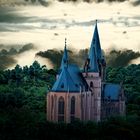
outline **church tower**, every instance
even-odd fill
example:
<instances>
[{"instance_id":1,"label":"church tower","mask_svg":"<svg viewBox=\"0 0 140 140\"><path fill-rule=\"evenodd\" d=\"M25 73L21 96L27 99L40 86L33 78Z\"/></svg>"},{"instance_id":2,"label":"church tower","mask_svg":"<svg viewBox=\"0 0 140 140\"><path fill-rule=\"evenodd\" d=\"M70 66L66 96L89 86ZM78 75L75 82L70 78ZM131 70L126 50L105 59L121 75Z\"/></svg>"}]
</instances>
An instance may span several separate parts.
<instances>
[{"instance_id":1,"label":"church tower","mask_svg":"<svg viewBox=\"0 0 140 140\"><path fill-rule=\"evenodd\" d=\"M47 118L49 121L58 122L64 122L68 123L74 121L75 118L79 118L81 121L81 98L80 94L82 90L81 91L80 85L80 81L82 84L86 84L83 80L79 75L80 71L77 66L73 65L70 65L68 62L68 58L66 46L66 38L65 40L65 44L64 51L59 72L57 76L56 82L54 84L51 90L47 95Z\"/></svg>"},{"instance_id":2,"label":"church tower","mask_svg":"<svg viewBox=\"0 0 140 140\"><path fill-rule=\"evenodd\" d=\"M96 121L100 121L101 115L101 94L102 82L104 79L104 69L105 69L104 65L105 61L103 57L101 48L100 44L100 40L98 32L97 21L96 22L95 28L94 30L94 34L92 39L90 48L88 57L85 63L84 69L83 76L86 80L92 93L91 96L91 110L90 119Z\"/></svg>"}]
</instances>

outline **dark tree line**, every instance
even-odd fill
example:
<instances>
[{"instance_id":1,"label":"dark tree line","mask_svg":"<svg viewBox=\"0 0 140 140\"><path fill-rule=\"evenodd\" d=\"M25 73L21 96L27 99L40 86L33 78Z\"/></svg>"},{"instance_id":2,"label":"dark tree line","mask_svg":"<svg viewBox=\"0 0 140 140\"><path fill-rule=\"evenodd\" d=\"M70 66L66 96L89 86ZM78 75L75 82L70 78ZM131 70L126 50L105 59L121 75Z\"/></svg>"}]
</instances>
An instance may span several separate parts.
<instances>
[{"instance_id":1,"label":"dark tree line","mask_svg":"<svg viewBox=\"0 0 140 140\"><path fill-rule=\"evenodd\" d=\"M126 67L120 67L116 68L108 67L106 71L107 82L111 82L118 83L122 82L124 86L125 92L127 99L126 101L127 109L126 117L113 117L105 121L97 123L93 122L81 122L78 120L70 124L60 123L52 123L46 121L46 102L45 98L48 91L52 86L55 80L56 72L54 69L48 70L46 66L42 66L36 61L30 66L20 67L18 64L13 70L6 70L0 71L0 140L43 140L47 139L51 140L55 139L62 140L99 140L135 140L139 139L140 135L139 131L140 129L140 65L130 65Z\"/></svg>"}]
</instances>

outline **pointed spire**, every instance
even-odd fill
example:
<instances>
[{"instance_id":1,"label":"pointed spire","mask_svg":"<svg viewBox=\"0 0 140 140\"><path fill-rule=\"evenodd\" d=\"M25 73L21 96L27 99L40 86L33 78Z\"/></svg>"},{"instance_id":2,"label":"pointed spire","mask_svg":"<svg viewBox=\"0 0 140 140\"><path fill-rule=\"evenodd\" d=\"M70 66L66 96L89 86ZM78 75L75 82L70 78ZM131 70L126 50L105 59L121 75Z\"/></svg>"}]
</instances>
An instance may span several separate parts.
<instances>
[{"instance_id":1,"label":"pointed spire","mask_svg":"<svg viewBox=\"0 0 140 140\"><path fill-rule=\"evenodd\" d=\"M96 55L95 46L96 45L92 46L90 49L89 56L89 71L95 72L99 72L98 64Z\"/></svg>"},{"instance_id":2,"label":"pointed spire","mask_svg":"<svg viewBox=\"0 0 140 140\"><path fill-rule=\"evenodd\" d=\"M93 36L91 44L91 47L95 46L96 56L97 54L97 60L101 60L102 58L102 52L101 48L99 35L98 31L97 20L95 22L95 27Z\"/></svg>"},{"instance_id":3,"label":"pointed spire","mask_svg":"<svg viewBox=\"0 0 140 140\"><path fill-rule=\"evenodd\" d=\"M67 47L66 49L67 43L66 45L67 41L66 43L67 39L65 37L65 44L63 56L62 58L60 70L61 69L64 67L67 67L68 63L68 58L67 51Z\"/></svg>"},{"instance_id":4,"label":"pointed spire","mask_svg":"<svg viewBox=\"0 0 140 140\"><path fill-rule=\"evenodd\" d=\"M95 23L95 27L93 36L90 48L89 55L89 69L90 71L99 72L99 63L102 59L103 55L102 57L102 53L100 44L100 40L98 32L97 21L96 19Z\"/></svg>"}]
</instances>

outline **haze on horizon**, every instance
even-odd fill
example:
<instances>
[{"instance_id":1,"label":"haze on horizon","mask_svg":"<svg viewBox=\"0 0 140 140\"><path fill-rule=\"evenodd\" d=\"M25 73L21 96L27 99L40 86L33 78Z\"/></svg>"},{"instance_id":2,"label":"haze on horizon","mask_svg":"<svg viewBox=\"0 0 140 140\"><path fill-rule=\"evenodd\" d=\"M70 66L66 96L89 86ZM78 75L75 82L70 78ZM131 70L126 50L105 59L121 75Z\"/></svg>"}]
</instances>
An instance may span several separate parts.
<instances>
[{"instance_id":1,"label":"haze on horizon","mask_svg":"<svg viewBox=\"0 0 140 140\"><path fill-rule=\"evenodd\" d=\"M16 49L20 49L22 44L23 45L30 43L34 44L33 48L21 54L15 55L14 57L17 61L17 63L23 66L25 65L29 65L36 59L43 64L49 63L44 58L35 58L35 54L39 51L43 51L55 48L59 49L63 49L64 45L64 38L67 37L67 44L69 48L80 49L89 48L93 34L94 24L95 26L95 20L98 19L98 26L100 37L102 49L106 52L112 49L116 49L120 50L127 49L132 49L135 51L140 51L140 38L139 40L140 32L140 9L139 5L131 4L137 0L111 3L105 2L98 3L92 2L94 3L81 2L77 3L67 2L65 3L56 1L52 1L47 5L43 6L39 3L32 4L30 3L25 4L25 0L20 0L16 4L17 0L10 0L8 1L4 0L0 0L0 42L1 46L0 49L7 47L9 49L14 46ZM133 63L139 63L139 59Z\"/></svg>"}]
</instances>

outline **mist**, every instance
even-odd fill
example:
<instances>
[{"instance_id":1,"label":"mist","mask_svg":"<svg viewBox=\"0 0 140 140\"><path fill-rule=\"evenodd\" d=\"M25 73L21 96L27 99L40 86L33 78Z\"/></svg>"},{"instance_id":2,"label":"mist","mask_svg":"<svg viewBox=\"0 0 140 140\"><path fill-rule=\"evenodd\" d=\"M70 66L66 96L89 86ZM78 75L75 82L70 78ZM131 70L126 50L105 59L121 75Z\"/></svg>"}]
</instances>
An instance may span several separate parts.
<instances>
[{"instance_id":1,"label":"mist","mask_svg":"<svg viewBox=\"0 0 140 140\"><path fill-rule=\"evenodd\" d=\"M108 52L103 52L105 53L105 57L107 65L107 66L114 67L124 67L129 65L134 60L138 58L140 58L140 52L135 52L132 50L117 50L113 49L115 50L111 50ZM51 49L53 50L49 50L42 52L43 51L36 53L36 56L41 56L39 57L47 58L53 66L53 67L58 68L60 67L61 61L63 55L63 51L61 50ZM85 61L88 56L88 49L82 49L78 51L74 51L73 49L69 49L68 51L69 59L69 63L73 63L79 65L79 67L83 68Z\"/></svg>"},{"instance_id":2,"label":"mist","mask_svg":"<svg viewBox=\"0 0 140 140\"><path fill-rule=\"evenodd\" d=\"M22 55L27 52L31 50L34 50L35 48L33 44L29 43L30 44L20 45L8 45L0 44L0 70L6 69L12 67L14 67L18 62L18 60L21 56Z\"/></svg>"},{"instance_id":3,"label":"mist","mask_svg":"<svg viewBox=\"0 0 140 140\"><path fill-rule=\"evenodd\" d=\"M135 52L132 50L111 50L110 52L106 54L106 56L107 66L116 67L116 68L119 67L124 67L129 65L129 63L130 65L132 61L140 57L140 52Z\"/></svg>"}]
</instances>

